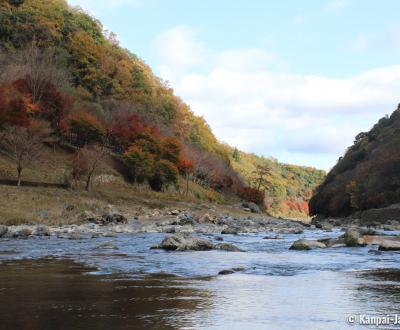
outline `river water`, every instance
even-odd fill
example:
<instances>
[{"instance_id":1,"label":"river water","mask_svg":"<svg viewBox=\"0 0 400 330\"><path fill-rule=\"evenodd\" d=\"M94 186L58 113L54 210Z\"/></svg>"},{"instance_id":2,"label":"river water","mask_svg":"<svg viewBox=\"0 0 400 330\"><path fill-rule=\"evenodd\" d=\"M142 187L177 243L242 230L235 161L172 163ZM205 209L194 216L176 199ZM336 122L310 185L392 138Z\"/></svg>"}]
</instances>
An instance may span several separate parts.
<instances>
[{"instance_id":1,"label":"river water","mask_svg":"<svg viewBox=\"0 0 400 330\"><path fill-rule=\"evenodd\" d=\"M256 329L375 329L375 326L349 325L347 320L350 315L400 314L400 254L393 252L379 253L375 247L325 249L308 251L292 251L288 249L294 240L304 238L338 237L339 231L328 232L307 230L302 235L282 235L282 239L274 240L262 239L266 234L224 235L224 240L241 248L247 252L204 251L200 252L167 252L149 248L162 240L164 234L150 234L120 235L114 238L96 238L74 241L52 237L39 237L22 240L0 240L0 329ZM227 275L217 275L220 270L242 266L246 270ZM119 249L105 249L97 248L101 243L110 242ZM381 328L392 329L397 327L392 325ZM214 236L203 236L211 241Z\"/></svg>"}]
</instances>

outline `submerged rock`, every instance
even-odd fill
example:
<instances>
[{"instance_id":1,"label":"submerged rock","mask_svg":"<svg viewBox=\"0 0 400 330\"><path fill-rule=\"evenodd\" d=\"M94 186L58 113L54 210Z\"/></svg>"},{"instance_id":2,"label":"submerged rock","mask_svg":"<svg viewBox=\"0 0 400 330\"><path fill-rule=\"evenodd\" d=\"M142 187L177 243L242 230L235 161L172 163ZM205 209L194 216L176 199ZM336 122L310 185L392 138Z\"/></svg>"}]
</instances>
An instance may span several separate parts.
<instances>
[{"instance_id":1,"label":"submerged rock","mask_svg":"<svg viewBox=\"0 0 400 330\"><path fill-rule=\"evenodd\" d=\"M221 231L221 234L228 234L237 235L238 233L238 229L233 227L229 227Z\"/></svg>"},{"instance_id":2,"label":"submerged rock","mask_svg":"<svg viewBox=\"0 0 400 330\"><path fill-rule=\"evenodd\" d=\"M229 243L219 243L215 245L214 248L215 249L227 251L234 252L243 252L245 251Z\"/></svg>"},{"instance_id":3,"label":"submerged rock","mask_svg":"<svg viewBox=\"0 0 400 330\"><path fill-rule=\"evenodd\" d=\"M111 249L118 250L119 248L112 243L114 242L108 241L110 242L105 242L100 244L95 248L97 249Z\"/></svg>"},{"instance_id":4,"label":"submerged rock","mask_svg":"<svg viewBox=\"0 0 400 330\"><path fill-rule=\"evenodd\" d=\"M231 269L224 269L226 270L222 270L217 274L222 275L227 275L232 274L235 272Z\"/></svg>"},{"instance_id":5,"label":"submerged rock","mask_svg":"<svg viewBox=\"0 0 400 330\"><path fill-rule=\"evenodd\" d=\"M175 235L167 235L162 241L162 242L152 247L152 249L163 249L169 251L183 251L190 250L201 251L212 250L214 247L212 243L204 239L199 238L189 234L177 234Z\"/></svg>"},{"instance_id":6,"label":"submerged rock","mask_svg":"<svg viewBox=\"0 0 400 330\"><path fill-rule=\"evenodd\" d=\"M282 236L278 235L273 235L275 236L266 236L262 238L268 240L273 240L282 239Z\"/></svg>"},{"instance_id":7,"label":"submerged rock","mask_svg":"<svg viewBox=\"0 0 400 330\"><path fill-rule=\"evenodd\" d=\"M326 248L326 246L324 243L317 241L311 240L301 239L296 241L295 241L290 248L292 250L309 250L317 248Z\"/></svg>"}]
</instances>

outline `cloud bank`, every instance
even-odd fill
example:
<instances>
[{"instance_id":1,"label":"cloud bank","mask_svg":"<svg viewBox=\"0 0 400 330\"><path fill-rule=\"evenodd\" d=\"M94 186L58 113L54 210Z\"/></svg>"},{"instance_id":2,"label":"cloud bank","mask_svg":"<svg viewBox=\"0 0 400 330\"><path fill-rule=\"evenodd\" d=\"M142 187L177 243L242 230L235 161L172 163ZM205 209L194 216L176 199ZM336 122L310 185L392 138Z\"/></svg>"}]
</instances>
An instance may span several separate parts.
<instances>
[{"instance_id":1,"label":"cloud bank","mask_svg":"<svg viewBox=\"0 0 400 330\"><path fill-rule=\"evenodd\" d=\"M160 63L158 70L160 75L171 82L177 94L190 104L194 112L205 117L219 139L247 151L274 156L283 161L311 165L328 169L333 166L336 160L352 142L355 135L367 129L383 115L392 111L396 105L400 88L400 65L374 69L342 79L336 79L315 75L300 75L289 69L289 65L275 54L261 49L233 49L217 52L207 48L198 38L198 33L189 27L179 26L163 32L155 39L154 50Z\"/></svg>"}]
</instances>

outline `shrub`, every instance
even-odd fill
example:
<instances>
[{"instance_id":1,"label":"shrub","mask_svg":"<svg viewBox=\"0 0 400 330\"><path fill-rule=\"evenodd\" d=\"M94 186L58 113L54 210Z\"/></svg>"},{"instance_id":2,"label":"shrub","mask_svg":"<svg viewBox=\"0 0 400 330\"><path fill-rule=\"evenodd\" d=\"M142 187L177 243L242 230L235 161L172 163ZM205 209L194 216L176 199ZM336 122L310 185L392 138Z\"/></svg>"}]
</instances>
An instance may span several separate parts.
<instances>
[{"instance_id":1,"label":"shrub","mask_svg":"<svg viewBox=\"0 0 400 330\"><path fill-rule=\"evenodd\" d=\"M103 126L101 122L94 116L89 113L85 112L80 112L70 116L69 120L70 128L71 133L75 136L75 143L79 146L84 146L88 144L93 143L100 142L105 135L105 131Z\"/></svg>"},{"instance_id":2,"label":"shrub","mask_svg":"<svg viewBox=\"0 0 400 330\"><path fill-rule=\"evenodd\" d=\"M161 191L164 186L168 186L170 184L177 184L179 176L179 173L177 168L174 164L167 160L161 160L155 164L154 169L154 174L150 177L148 181L151 188L156 191Z\"/></svg>"},{"instance_id":3,"label":"shrub","mask_svg":"<svg viewBox=\"0 0 400 330\"><path fill-rule=\"evenodd\" d=\"M239 188L238 194L241 198L249 202L252 202L257 204L258 205L264 205L265 192L251 187L245 187L240 189Z\"/></svg>"}]
</instances>

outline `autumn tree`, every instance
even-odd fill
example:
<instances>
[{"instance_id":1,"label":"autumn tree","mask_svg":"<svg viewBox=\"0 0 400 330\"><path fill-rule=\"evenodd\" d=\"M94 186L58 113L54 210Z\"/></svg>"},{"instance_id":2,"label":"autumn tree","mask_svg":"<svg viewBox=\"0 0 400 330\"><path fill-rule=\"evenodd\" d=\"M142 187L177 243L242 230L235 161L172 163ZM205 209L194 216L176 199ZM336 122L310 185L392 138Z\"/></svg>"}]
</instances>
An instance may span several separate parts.
<instances>
[{"instance_id":1,"label":"autumn tree","mask_svg":"<svg viewBox=\"0 0 400 330\"><path fill-rule=\"evenodd\" d=\"M179 162L182 148L182 144L175 138L173 137L166 137L162 142L162 153L161 158L169 161L174 164L178 164Z\"/></svg>"},{"instance_id":2,"label":"autumn tree","mask_svg":"<svg viewBox=\"0 0 400 330\"><path fill-rule=\"evenodd\" d=\"M44 143L51 141L51 134L52 132L47 123L40 121L31 121L27 127L19 126L7 126L0 134L1 139L0 142L0 152L11 158L15 162L17 175L17 186L21 185L22 172L27 167L36 161L40 160L42 156L44 148Z\"/></svg>"},{"instance_id":3,"label":"autumn tree","mask_svg":"<svg viewBox=\"0 0 400 330\"><path fill-rule=\"evenodd\" d=\"M258 188L247 187L243 187L238 190L238 195L243 199L249 202L252 202L259 205L264 205L265 193L266 192L256 189Z\"/></svg>"},{"instance_id":4,"label":"autumn tree","mask_svg":"<svg viewBox=\"0 0 400 330\"><path fill-rule=\"evenodd\" d=\"M93 178L101 166L103 160L107 154L107 149L103 146L96 146L85 146L78 151L74 156L71 163L72 171L72 178L77 181L82 178L84 179L85 183L85 190L90 191Z\"/></svg>"},{"instance_id":5,"label":"autumn tree","mask_svg":"<svg viewBox=\"0 0 400 330\"><path fill-rule=\"evenodd\" d=\"M33 104L39 104L43 96L46 92L50 84L58 88L65 86L68 82L69 78L65 70L61 69L60 61L54 48L50 48L42 49L38 47L37 42L34 40L16 53L7 54L8 59L4 60L5 67L2 72L1 80L6 82L21 79L25 81L26 90L30 95Z\"/></svg>"},{"instance_id":6,"label":"autumn tree","mask_svg":"<svg viewBox=\"0 0 400 330\"><path fill-rule=\"evenodd\" d=\"M77 112L79 113L72 114L69 119L70 132L72 133L76 144L80 147L90 144L100 142L104 138L105 134L105 130L101 122L93 115L87 112Z\"/></svg>"},{"instance_id":7,"label":"autumn tree","mask_svg":"<svg viewBox=\"0 0 400 330\"><path fill-rule=\"evenodd\" d=\"M13 84L4 84L0 86L0 129L6 125L28 126L29 122L29 113L33 108L30 100L17 90Z\"/></svg>"},{"instance_id":8,"label":"autumn tree","mask_svg":"<svg viewBox=\"0 0 400 330\"><path fill-rule=\"evenodd\" d=\"M193 161L187 159L183 159L179 161L178 167L179 171L183 174L186 180L186 193L184 194L188 195L189 188L189 184L190 174L192 173L193 169Z\"/></svg>"}]
</instances>

